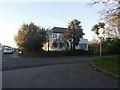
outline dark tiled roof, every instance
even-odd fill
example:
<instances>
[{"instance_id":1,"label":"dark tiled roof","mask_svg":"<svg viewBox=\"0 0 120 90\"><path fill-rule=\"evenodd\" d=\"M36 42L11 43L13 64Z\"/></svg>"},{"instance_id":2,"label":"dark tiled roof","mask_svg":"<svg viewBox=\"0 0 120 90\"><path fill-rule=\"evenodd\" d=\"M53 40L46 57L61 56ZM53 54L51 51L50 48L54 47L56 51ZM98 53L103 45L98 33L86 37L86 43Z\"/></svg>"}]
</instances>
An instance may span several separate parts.
<instances>
[{"instance_id":1,"label":"dark tiled roof","mask_svg":"<svg viewBox=\"0 0 120 90\"><path fill-rule=\"evenodd\" d=\"M52 29L54 34L55 33L61 33L65 32L67 28L58 27L54 27Z\"/></svg>"}]
</instances>

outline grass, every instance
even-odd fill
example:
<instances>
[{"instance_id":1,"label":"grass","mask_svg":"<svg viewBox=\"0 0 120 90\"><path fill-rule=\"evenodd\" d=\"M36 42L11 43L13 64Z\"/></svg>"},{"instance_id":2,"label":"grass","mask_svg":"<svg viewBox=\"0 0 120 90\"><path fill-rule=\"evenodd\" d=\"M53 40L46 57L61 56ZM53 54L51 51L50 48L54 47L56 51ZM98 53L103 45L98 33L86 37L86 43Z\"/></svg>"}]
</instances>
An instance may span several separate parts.
<instances>
[{"instance_id":1,"label":"grass","mask_svg":"<svg viewBox=\"0 0 120 90\"><path fill-rule=\"evenodd\" d=\"M119 79L120 77L119 67L120 65L120 56L116 57L108 58L98 58L88 63L93 67L91 68L95 68L100 71L107 75L108 75L114 78Z\"/></svg>"}]
</instances>

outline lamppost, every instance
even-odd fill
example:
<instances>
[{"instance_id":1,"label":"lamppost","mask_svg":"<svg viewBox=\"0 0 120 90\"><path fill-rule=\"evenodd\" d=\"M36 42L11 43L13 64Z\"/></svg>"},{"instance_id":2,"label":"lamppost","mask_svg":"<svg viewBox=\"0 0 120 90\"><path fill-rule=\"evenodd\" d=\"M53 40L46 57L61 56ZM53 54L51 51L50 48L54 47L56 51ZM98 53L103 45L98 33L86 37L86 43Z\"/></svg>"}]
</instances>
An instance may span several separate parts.
<instances>
[{"instance_id":1,"label":"lamppost","mask_svg":"<svg viewBox=\"0 0 120 90\"><path fill-rule=\"evenodd\" d=\"M102 51L102 47L101 42L102 44L101 40L102 42L101 38L103 37L99 37L100 39L100 55L99 55L101 58Z\"/></svg>"},{"instance_id":2,"label":"lamppost","mask_svg":"<svg viewBox=\"0 0 120 90\"><path fill-rule=\"evenodd\" d=\"M99 27L99 31L98 29L99 34L100 44L100 51L99 55L101 58L102 52L102 39L104 31L104 28Z\"/></svg>"}]
</instances>

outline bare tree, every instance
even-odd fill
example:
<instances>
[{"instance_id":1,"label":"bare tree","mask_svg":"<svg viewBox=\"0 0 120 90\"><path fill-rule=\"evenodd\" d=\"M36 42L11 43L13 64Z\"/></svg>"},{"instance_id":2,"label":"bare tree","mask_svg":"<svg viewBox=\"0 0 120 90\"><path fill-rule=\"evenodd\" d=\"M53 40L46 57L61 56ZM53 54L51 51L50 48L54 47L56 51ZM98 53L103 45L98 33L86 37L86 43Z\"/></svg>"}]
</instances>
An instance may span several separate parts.
<instances>
[{"instance_id":1,"label":"bare tree","mask_svg":"<svg viewBox=\"0 0 120 90\"><path fill-rule=\"evenodd\" d=\"M118 37L120 37L120 24L119 26L120 22L120 0L91 0L91 4L90 5L100 4L104 4L105 8L103 10L99 12L101 15L101 20L104 20L104 23L108 24L109 28L107 29L111 29L109 31L113 30L111 31L114 32L113 34Z\"/></svg>"}]
</instances>

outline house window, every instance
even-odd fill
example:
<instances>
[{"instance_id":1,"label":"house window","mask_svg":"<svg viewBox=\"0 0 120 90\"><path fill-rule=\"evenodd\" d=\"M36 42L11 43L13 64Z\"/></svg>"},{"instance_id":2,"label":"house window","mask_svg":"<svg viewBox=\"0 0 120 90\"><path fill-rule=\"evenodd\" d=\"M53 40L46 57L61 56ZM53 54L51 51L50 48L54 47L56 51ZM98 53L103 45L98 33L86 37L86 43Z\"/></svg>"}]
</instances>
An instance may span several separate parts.
<instances>
[{"instance_id":1,"label":"house window","mask_svg":"<svg viewBox=\"0 0 120 90\"><path fill-rule=\"evenodd\" d=\"M52 43L52 47L56 48L57 47L57 43L53 42L55 43Z\"/></svg>"},{"instance_id":2,"label":"house window","mask_svg":"<svg viewBox=\"0 0 120 90\"><path fill-rule=\"evenodd\" d=\"M83 49L86 49L87 48L87 44L83 44Z\"/></svg>"},{"instance_id":3,"label":"house window","mask_svg":"<svg viewBox=\"0 0 120 90\"><path fill-rule=\"evenodd\" d=\"M51 38L57 38L57 34L56 33L52 33L51 36Z\"/></svg>"},{"instance_id":4,"label":"house window","mask_svg":"<svg viewBox=\"0 0 120 90\"><path fill-rule=\"evenodd\" d=\"M53 33L53 38L57 38L57 34L55 33Z\"/></svg>"},{"instance_id":5,"label":"house window","mask_svg":"<svg viewBox=\"0 0 120 90\"><path fill-rule=\"evenodd\" d=\"M80 45L79 43L80 49L86 49L87 48L87 44L81 43Z\"/></svg>"},{"instance_id":6,"label":"house window","mask_svg":"<svg viewBox=\"0 0 120 90\"><path fill-rule=\"evenodd\" d=\"M63 46L63 43L60 43L60 48L64 47Z\"/></svg>"}]
</instances>

